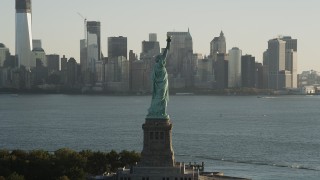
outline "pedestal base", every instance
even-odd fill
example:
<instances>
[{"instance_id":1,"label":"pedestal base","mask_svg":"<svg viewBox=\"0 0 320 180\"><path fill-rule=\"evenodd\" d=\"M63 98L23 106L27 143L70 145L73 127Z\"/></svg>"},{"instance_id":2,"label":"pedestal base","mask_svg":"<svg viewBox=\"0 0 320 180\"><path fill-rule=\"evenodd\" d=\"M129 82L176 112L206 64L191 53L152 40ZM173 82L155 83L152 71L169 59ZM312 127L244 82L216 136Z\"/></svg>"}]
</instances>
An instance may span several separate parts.
<instances>
[{"instance_id":1,"label":"pedestal base","mask_svg":"<svg viewBox=\"0 0 320 180\"><path fill-rule=\"evenodd\" d=\"M174 158L174 154L172 146L172 125L169 119L146 119L146 122L142 126L144 133L144 140L143 149L141 155L141 160L138 166L143 167L174 167L175 162Z\"/></svg>"}]
</instances>

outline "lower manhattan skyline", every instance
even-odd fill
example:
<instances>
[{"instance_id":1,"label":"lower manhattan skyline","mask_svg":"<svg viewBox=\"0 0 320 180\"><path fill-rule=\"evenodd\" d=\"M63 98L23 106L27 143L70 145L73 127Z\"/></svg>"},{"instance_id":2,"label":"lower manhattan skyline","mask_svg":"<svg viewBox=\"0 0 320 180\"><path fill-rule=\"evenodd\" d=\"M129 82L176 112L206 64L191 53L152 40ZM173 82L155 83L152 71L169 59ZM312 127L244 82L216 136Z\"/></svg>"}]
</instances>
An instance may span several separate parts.
<instances>
[{"instance_id":1,"label":"lower manhattan skyline","mask_svg":"<svg viewBox=\"0 0 320 180\"><path fill-rule=\"evenodd\" d=\"M106 57L108 48L107 41L108 37L117 36L123 36L128 38L128 50L132 50L139 55L141 51L141 42L148 39L149 33L158 33L158 39L164 39L168 31L188 31L188 27L192 36L194 53L199 53L203 55L210 55L210 43L214 37L219 36L220 30L224 32L226 38L227 50L238 46L246 54L255 55L257 62L262 62L263 53L268 47L268 40L281 35L288 35L298 39L298 72L309 70L320 70L320 55L317 51L316 43L320 38L317 34L320 30L320 25L316 24L317 19L320 15L318 9L320 2L309 0L304 2L283 0L279 1L257 2L252 0L236 1L214 1L202 0L194 2L176 1L172 2L166 1L150 2L145 0L131 1L102 1L94 0L66 1L58 0L53 2L48 1L32 0L32 33L33 39L42 39L43 48L47 54L57 53L61 56L73 57L80 63L80 39L84 39L84 23L78 12L89 21L101 21L101 51ZM9 48L11 53L15 55L15 1L9 0L1 0L0 11L4 14L0 18L2 26L0 37L0 42L5 44ZM165 46L162 41L161 47Z\"/></svg>"}]
</instances>

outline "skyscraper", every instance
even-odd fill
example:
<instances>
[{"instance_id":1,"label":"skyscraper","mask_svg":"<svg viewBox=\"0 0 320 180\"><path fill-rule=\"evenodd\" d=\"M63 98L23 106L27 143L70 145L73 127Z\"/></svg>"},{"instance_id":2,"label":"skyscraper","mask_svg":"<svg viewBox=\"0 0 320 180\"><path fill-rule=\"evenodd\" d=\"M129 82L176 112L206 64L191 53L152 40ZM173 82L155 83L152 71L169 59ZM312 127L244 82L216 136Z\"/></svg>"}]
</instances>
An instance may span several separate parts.
<instances>
[{"instance_id":1,"label":"skyscraper","mask_svg":"<svg viewBox=\"0 0 320 180\"><path fill-rule=\"evenodd\" d=\"M0 66L1 68L4 64L6 59L7 60L8 59L10 55L9 50L4 44L0 43Z\"/></svg>"},{"instance_id":2,"label":"skyscraper","mask_svg":"<svg viewBox=\"0 0 320 180\"><path fill-rule=\"evenodd\" d=\"M289 36L284 36L273 39L269 40L268 44L268 48L263 57L264 57L263 63L267 70L268 74L268 88L273 89L277 89L275 90L286 88L297 88L297 39L293 39Z\"/></svg>"},{"instance_id":3,"label":"skyscraper","mask_svg":"<svg viewBox=\"0 0 320 180\"><path fill-rule=\"evenodd\" d=\"M86 73L87 65L87 43L86 45L87 40L85 39L81 39L80 42L80 61L81 71L84 76L85 71Z\"/></svg>"},{"instance_id":4,"label":"skyscraper","mask_svg":"<svg viewBox=\"0 0 320 180\"><path fill-rule=\"evenodd\" d=\"M254 57L250 55L245 55L241 57L241 77L242 81L241 86L244 87L254 88L256 85L256 68L255 57Z\"/></svg>"},{"instance_id":5,"label":"skyscraper","mask_svg":"<svg viewBox=\"0 0 320 180\"><path fill-rule=\"evenodd\" d=\"M222 76L221 72L222 70L218 68L221 67L222 67L223 62L222 64L221 58L219 63L217 62L219 58L228 56L226 50L226 39L223 32L222 30L219 37L214 37L214 38L210 43L210 54L208 58L211 62L212 60L212 72L215 74L219 74L218 77L220 78L215 77L217 81L216 86L219 88L226 88L228 84L228 79L224 79L226 80L226 85L222 83L221 78L225 76ZM223 54L223 56L218 57L219 54ZM228 67L226 67L227 68L228 70ZM225 71L228 72L227 70ZM218 72L220 73L215 73Z\"/></svg>"},{"instance_id":6,"label":"skyscraper","mask_svg":"<svg viewBox=\"0 0 320 180\"><path fill-rule=\"evenodd\" d=\"M192 86L194 82L193 81L194 72L192 70L193 48L193 41L189 30L189 28L187 32L167 32L167 36L171 36L172 38L171 46L167 57L167 69L169 74L173 75L171 80L169 85L173 88L179 88L188 87Z\"/></svg>"},{"instance_id":7,"label":"skyscraper","mask_svg":"<svg viewBox=\"0 0 320 180\"><path fill-rule=\"evenodd\" d=\"M230 50L229 51L229 55L228 72L228 87L234 88L235 87L241 87L241 60L242 52L239 48L235 47Z\"/></svg>"},{"instance_id":8,"label":"skyscraper","mask_svg":"<svg viewBox=\"0 0 320 180\"><path fill-rule=\"evenodd\" d=\"M267 54L265 57L268 59L263 61L267 61L268 67L268 88L271 89L275 89L277 90L282 88L282 86L280 83L280 71L286 70L285 69L285 50L286 42L278 38L270 40L269 39L268 46Z\"/></svg>"},{"instance_id":9,"label":"skyscraper","mask_svg":"<svg viewBox=\"0 0 320 180\"><path fill-rule=\"evenodd\" d=\"M157 42L157 34L155 33L150 33L149 36L149 41L152 42Z\"/></svg>"},{"instance_id":10,"label":"skyscraper","mask_svg":"<svg viewBox=\"0 0 320 180\"><path fill-rule=\"evenodd\" d=\"M215 65L216 69L214 73L215 73L215 81L216 79L215 87L218 89L224 89L228 87L228 63L226 55L223 53L219 54L217 54L217 59L215 63Z\"/></svg>"},{"instance_id":11,"label":"skyscraper","mask_svg":"<svg viewBox=\"0 0 320 180\"><path fill-rule=\"evenodd\" d=\"M87 57L86 70L93 74L95 73L95 65L97 61L101 60L101 29L100 22L94 21L88 21L87 24Z\"/></svg>"},{"instance_id":12,"label":"skyscraper","mask_svg":"<svg viewBox=\"0 0 320 180\"><path fill-rule=\"evenodd\" d=\"M289 36L286 36L282 37L282 40L286 42L286 43L285 68L286 70L291 72L291 88L297 88L297 67L297 39L293 39Z\"/></svg>"},{"instance_id":13,"label":"skyscraper","mask_svg":"<svg viewBox=\"0 0 320 180\"><path fill-rule=\"evenodd\" d=\"M32 33L31 22L32 18L31 5L31 0L16 0L16 53L18 60L18 67L23 66L27 67L25 68L27 69L31 69L31 67L36 64L35 63L31 63L32 58L31 57L31 50L33 49L32 44Z\"/></svg>"},{"instance_id":14,"label":"skyscraper","mask_svg":"<svg viewBox=\"0 0 320 180\"><path fill-rule=\"evenodd\" d=\"M285 57L286 61L286 66L285 68L286 70L291 72L291 88L297 88L298 86L297 77L298 79L297 70L297 52L292 49L286 49L286 53Z\"/></svg>"},{"instance_id":15,"label":"skyscraper","mask_svg":"<svg viewBox=\"0 0 320 180\"><path fill-rule=\"evenodd\" d=\"M113 58L117 57L122 56L126 58L127 58L127 37L120 36L118 37L109 37L108 40L108 58Z\"/></svg>"},{"instance_id":16,"label":"skyscraper","mask_svg":"<svg viewBox=\"0 0 320 180\"><path fill-rule=\"evenodd\" d=\"M30 64L31 68L34 67L36 67L37 61L43 65L41 66L47 67L47 61L45 51L41 48L33 48L32 52L32 56Z\"/></svg>"},{"instance_id":17,"label":"skyscraper","mask_svg":"<svg viewBox=\"0 0 320 180\"><path fill-rule=\"evenodd\" d=\"M210 55L213 56L218 53L222 53L226 54L226 40L223 32L221 30L220 36L218 37L213 37L215 38L211 41L210 46Z\"/></svg>"},{"instance_id":18,"label":"skyscraper","mask_svg":"<svg viewBox=\"0 0 320 180\"><path fill-rule=\"evenodd\" d=\"M168 61L167 61L170 67L168 68L169 72L172 67L173 69L173 73L176 74L182 74L183 68L187 60L192 60L193 52L193 43L191 35L189 31L187 32L168 32L167 35L172 37L171 47L168 56Z\"/></svg>"},{"instance_id":19,"label":"skyscraper","mask_svg":"<svg viewBox=\"0 0 320 180\"><path fill-rule=\"evenodd\" d=\"M143 41L142 44L142 52L140 56L142 59L152 57L160 54L160 44L157 40L157 34L153 33L150 33L149 36L149 41Z\"/></svg>"},{"instance_id":20,"label":"skyscraper","mask_svg":"<svg viewBox=\"0 0 320 180\"><path fill-rule=\"evenodd\" d=\"M51 54L46 56L47 60L47 64L48 70L49 73L58 72L60 68L58 67L60 66L59 62L60 56L56 54Z\"/></svg>"},{"instance_id":21,"label":"skyscraper","mask_svg":"<svg viewBox=\"0 0 320 180\"><path fill-rule=\"evenodd\" d=\"M40 39L33 39L32 42L33 48L42 48L42 43Z\"/></svg>"}]
</instances>

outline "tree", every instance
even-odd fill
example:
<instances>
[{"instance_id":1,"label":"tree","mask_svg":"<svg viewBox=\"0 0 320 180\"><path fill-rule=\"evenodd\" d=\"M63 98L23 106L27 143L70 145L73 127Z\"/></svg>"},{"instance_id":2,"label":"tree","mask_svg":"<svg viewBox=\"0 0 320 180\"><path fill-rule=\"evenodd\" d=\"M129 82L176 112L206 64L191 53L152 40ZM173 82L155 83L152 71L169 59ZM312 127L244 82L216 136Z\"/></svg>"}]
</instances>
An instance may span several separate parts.
<instances>
[{"instance_id":1,"label":"tree","mask_svg":"<svg viewBox=\"0 0 320 180\"><path fill-rule=\"evenodd\" d=\"M71 180L66 176L62 176L58 178L56 179L58 180Z\"/></svg>"},{"instance_id":2,"label":"tree","mask_svg":"<svg viewBox=\"0 0 320 180\"><path fill-rule=\"evenodd\" d=\"M11 173L14 172L15 172L19 174L25 174L26 172L27 167L29 162L27 158L28 157L28 153L22 150L13 150L10 155L10 163Z\"/></svg>"},{"instance_id":3,"label":"tree","mask_svg":"<svg viewBox=\"0 0 320 180\"><path fill-rule=\"evenodd\" d=\"M11 174L7 177L7 180L25 180L25 178L24 177L20 175L15 172Z\"/></svg>"},{"instance_id":4,"label":"tree","mask_svg":"<svg viewBox=\"0 0 320 180\"><path fill-rule=\"evenodd\" d=\"M110 172L110 168L109 162L107 158L107 154L99 151L98 152L94 152L91 156L88 157L87 162L87 169L90 174L95 175L100 175L104 173L105 172Z\"/></svg>"},{"instance_id":5,"label":"tree","mask_svg":"<svg viewBox=\"0 0 320 180\"><path fill-rule=\"evenodd\" d=\"M120 155L120 159L122 167L123 166L130 166L134 165L138 162L140 161L140 154L135 152L136 151L130 151L132 152L124 150L118 155Z\"/></svg>"},{"instance_id":6,"label":"tree","mask_svg":"<svg viewBox=\"0 0 320 180\"><path fill-rule=\"evenodd\" d=\"M55 151L54 155L55 155L54 163L55 163L56 170L55 174L59 177L59 176L63 176L65 175L72 179L84 179L85 177L85 173L84 169L86 165L86 158L83 157L78 153L72 150L68 149L61 149L56 151Z\"/></svg>"},{"instance_id":7,"label":"tree","mask_svg":"<svg viewBox=\"0 0 320 180\"><path fill-rule=\"evenodd\" d=\"M106 156L108 160L108 163L109 161L111 166L110 170L111 172L115 172L118 168L122 166L120 161L120 157L118 153L115 151L113 150L106 155Z\"/></svg>"},{"instance_id":8,"label":"tree","mask_svg":"<svg viewBox=\"0 0 320 180\"><path fill-rule=\"evenodd\" d=\"M10 152L7 150L0 150L0 175L7 176L10 174L11 174L10 167Z\"/></svg>"},{"instance_id":9,"label":"tree","mask_svg":"<svg viewBox=\"0 0 320 180\"><path fill-rule=\"evenodd\" d=\"M53 164L52 166L51 160L51 156L49 153L49 152L42 150L34 150L36 151L31 151L28 156L28 161L27 170L24 175L25 175L26 179L51 179L54 175L52 172Z\"/></svg>"}]
</instances>

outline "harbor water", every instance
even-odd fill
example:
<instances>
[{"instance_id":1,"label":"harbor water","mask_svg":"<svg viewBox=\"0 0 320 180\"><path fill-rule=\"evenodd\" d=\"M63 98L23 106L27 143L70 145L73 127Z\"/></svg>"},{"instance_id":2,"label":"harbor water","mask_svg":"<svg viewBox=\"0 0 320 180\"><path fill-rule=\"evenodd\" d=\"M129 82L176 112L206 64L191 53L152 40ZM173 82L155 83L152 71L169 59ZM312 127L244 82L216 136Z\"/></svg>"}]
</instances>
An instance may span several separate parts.
<instances>
[{"instance_id":1,"label":"harbor water","mask_svg":"<svg viewBox=\"0 0 320 180\"><path fill-rule=\"evenodd\" d=\"M186 96L170 96L168 107L168 113L173 124L173 146L176 160L180 162L205 162L205 171L221 171L226 175L244 177L260 180L286 180L299 179L316 180L320 179L320 96L285 96L267 97L245 96ZM66 147L79 151L87 149L106 151L115 150L130 150L141 151L143 142L142 127L151 100L151 96L110 96L94 95L90 96L82 95L17 95L1 94L0 99L0 149L17 149L30 150L41 149L52 151Z\"/></svg>"}]
</instances>

